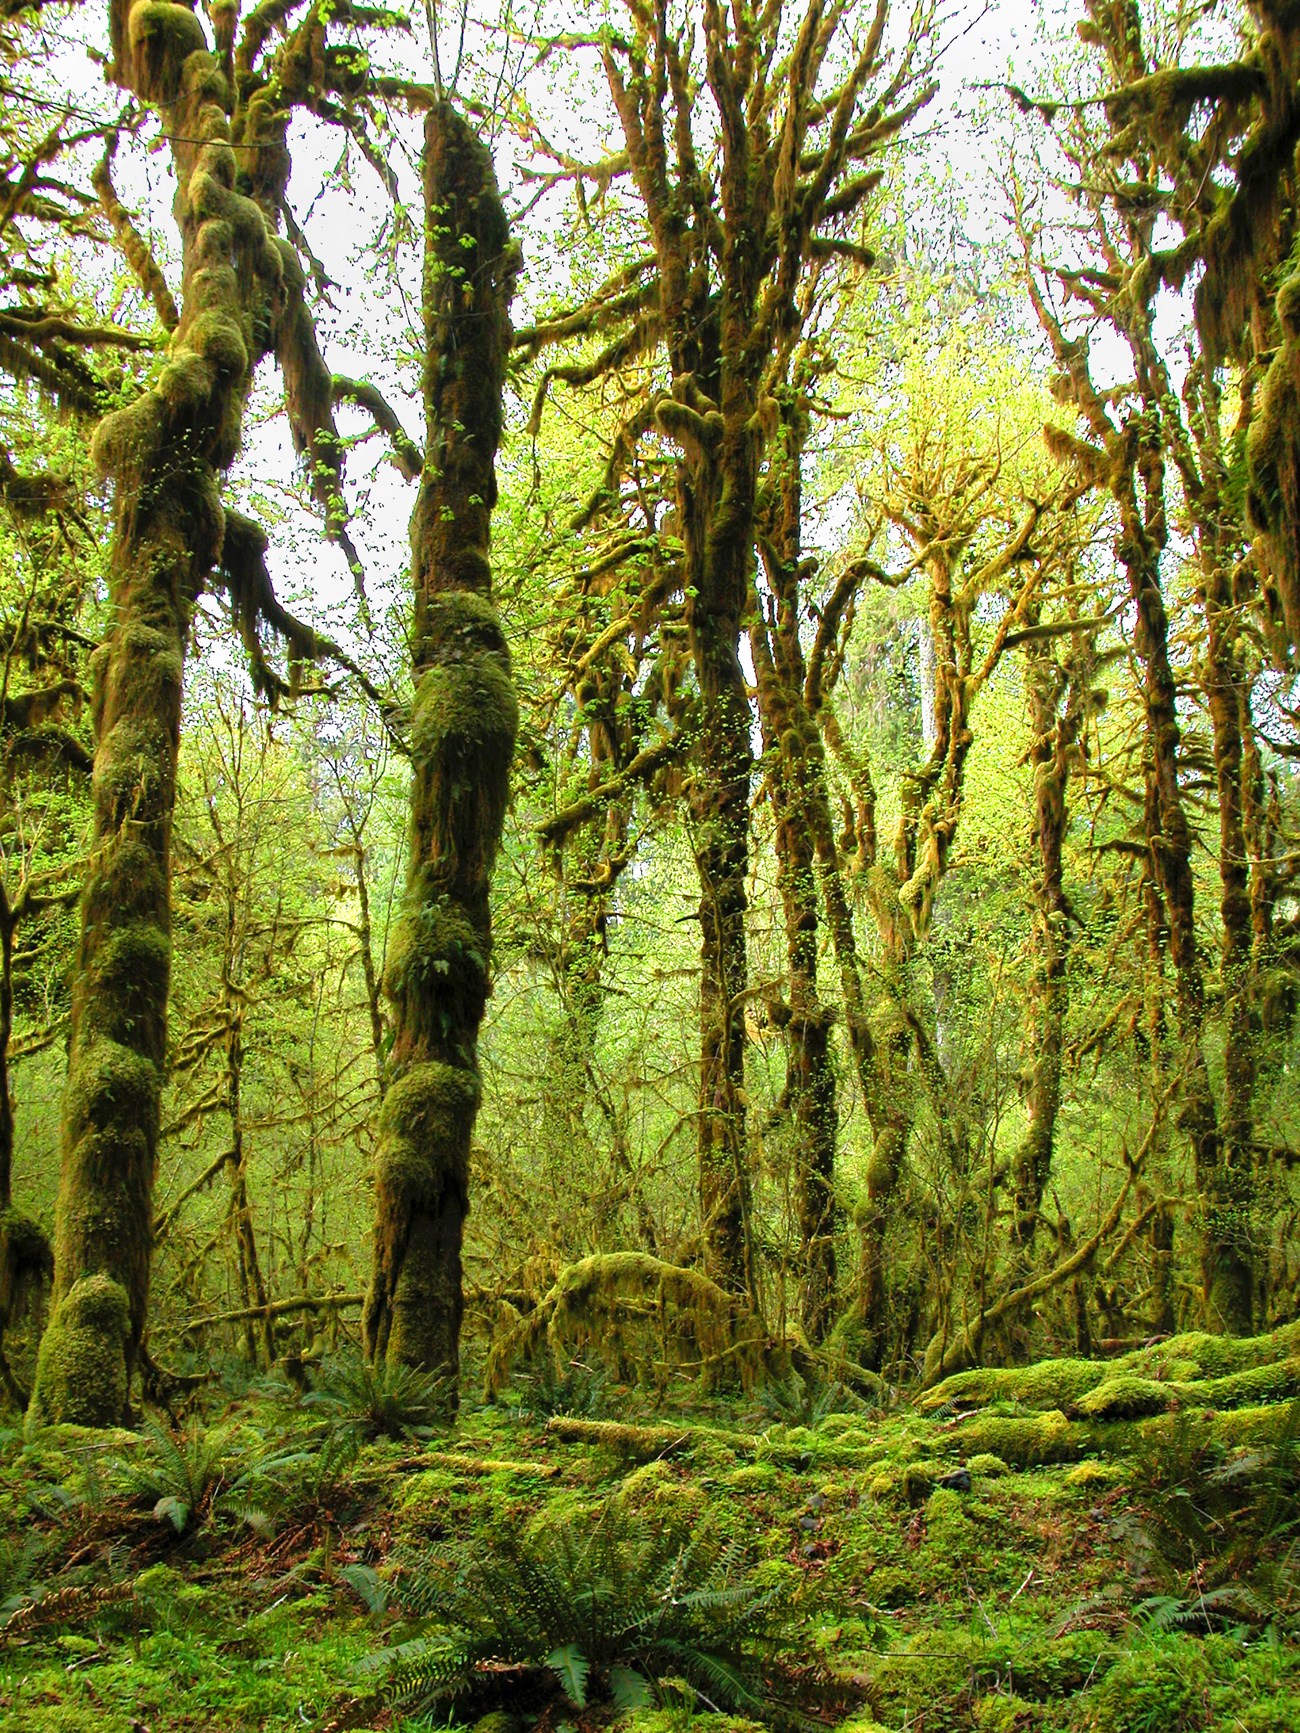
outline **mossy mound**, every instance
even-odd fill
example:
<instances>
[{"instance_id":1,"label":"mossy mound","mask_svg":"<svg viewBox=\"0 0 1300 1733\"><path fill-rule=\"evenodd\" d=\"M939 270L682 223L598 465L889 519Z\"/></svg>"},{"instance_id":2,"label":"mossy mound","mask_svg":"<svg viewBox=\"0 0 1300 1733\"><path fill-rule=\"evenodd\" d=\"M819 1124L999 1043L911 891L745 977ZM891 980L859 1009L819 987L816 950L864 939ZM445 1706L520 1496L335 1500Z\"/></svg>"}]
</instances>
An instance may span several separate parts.
<instances>
[{"instance_id":1,"label":"mossy mound","mask_svg":"<svg viewBox=\"0 0 1300 1733\"><path fill-rule=\"evenodd\" d=\"M57 1306L42 1337L37 1362L36 1394L29 1415L29 1426L66 1422L93 1427L117 1426L127 1408L127 1348L129 1333L129 1302L125 1289L106 1275L90 1275L77 1282Z\"/></svg>"}]
</instances>

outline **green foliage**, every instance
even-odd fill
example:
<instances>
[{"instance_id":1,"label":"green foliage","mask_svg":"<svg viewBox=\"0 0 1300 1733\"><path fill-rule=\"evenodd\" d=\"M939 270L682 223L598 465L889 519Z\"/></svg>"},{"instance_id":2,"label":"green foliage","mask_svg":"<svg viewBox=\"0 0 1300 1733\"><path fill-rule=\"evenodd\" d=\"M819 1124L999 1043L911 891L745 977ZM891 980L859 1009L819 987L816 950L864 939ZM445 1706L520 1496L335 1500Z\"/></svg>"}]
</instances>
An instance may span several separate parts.
<instances>
[{"instance_id":1,"label":"green foliage","mask_svg":"<svg viewBox=\"0 0 1300 1733\"><path fill-rule=\"evenodd\" d=\"M540 1358L526 1373L516 1374L515 1381L520 1387L520 1412L545 1420L557 1416L600 1418L612 1413L614 1406L607 1373L600 1366L592 1367L573 1359L559 1368L551 1358Z\"/></svg>"},{"instance_id":2,"label":"green foliage","mask_svg":"<svg viewBox=\"0 0 1300 1733\"><path fill-rule=\"evenodd\" d=\"M1171 1433L1148 1440L1135 1453L1130 1473L1136 1507L1121 1520L1135 1570L1157 1591L1143 1604L1146 1617L1157 1627L1213 1628L1238 1625L1295 1627L1300 1604L1300 1399L1278 1409L1272 1427L1250 1448L1229 1450L1210 1436L1196 1415L1181 1416Z\"/></svg>"},{"instance_id":3,"label":"green foliage","mask_svg":"<svg viewBox=\"0 0 1300 1733\"><path fill-rule=\"evenodd\" d=\"M631 1496L616 1496L595 1509L540 1523L524 1534L504 1526L458 1557L416 1567L400 1598L417 1620L412 1636L374 1657L370 1668L383 1675L391 1698L412 1703L454 1699L472 1688L485 1663L510 1663L549 1673L574 1708L601 1701L628 1708L642 1693L659 1695L669 1679L685 1680L704 1702L778 1721L783 1715L764 1679L764 1669L791 1652L787 1588L757 1576L744 1549L723 1539L715 1525L664 1505L638 1511Z\"/></svg>"}]
</instances>

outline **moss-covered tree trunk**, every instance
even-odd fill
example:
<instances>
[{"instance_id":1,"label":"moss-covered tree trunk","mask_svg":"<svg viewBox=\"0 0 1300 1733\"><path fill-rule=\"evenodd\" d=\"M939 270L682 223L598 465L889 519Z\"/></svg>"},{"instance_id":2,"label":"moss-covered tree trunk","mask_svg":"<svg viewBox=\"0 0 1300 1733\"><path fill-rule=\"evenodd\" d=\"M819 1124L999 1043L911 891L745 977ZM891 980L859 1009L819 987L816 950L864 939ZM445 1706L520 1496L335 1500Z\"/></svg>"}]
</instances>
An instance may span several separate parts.
<instances>
[{"instance_id":1,"label":"moss-covered tree trunk","mask_svg":"<svg viewBox=\"0 0 1300 1733\"><path fill-rule=\"evenodd\" d=\"M1057 1117L1060 1109L1064 1027L1068 1000L1067 978L1069 915L1063 879L1063 846L1067 825L1067 792L1072 757L1082 718L1077 689L1062 713L1061 700L1067 682L1047 642L1033 643L1028 651L1026 686L1031 736L1030 759L1034 773L1034 841L1039 865L1033 896L1032 963L1027 1016L1028 1080L1025 1095L1027 1128L1014 1160L1014 1210L1011 1232L1021 1279L1038 1226L1041 1204L1051 1174Z\"/></svg>"},{"instance_id":2,"label":"moss-covered tree trunk","mask_svg":"<svg viewBox=\"0 0 1300 1733\"><path fill-rule=\"evenodd\" d=\"M1184 1071L1179 1120L1193 1150L1202 1221L1202 1293L1207 1322L1232 1333L1249 1333L1253 1307L1253 1280L1242 1182L1249 1177L1227 1160L1202 1042L1205 1007L1204 978L1196 943L1192 840L1179 781L1180 731L1176 706L1176 685L1169 657L1167 616L1148 529L1140 542L1131 528L1120 550L1136 608L1135 643L1143 670L1143 694L1155 800L1154 819L1160 828L1149 831L1148 841L1168 923L1169 948L1175 971L1177 1017ZM1158 498L1162 479L1151 472L1164 468L1159 453L1151 448L1142 456L1147 497Z\"/></svg>"},{"instance_id":3,"label":"moss-covered tree trunk","mask_svg":"<svg viewBox=\"0 0 1300 1733\"><path fill-rule=\"evenodd\" d=\"M165 1043L170 954L170 853L185 646L194 599L222 553L223 519L217 479L239 450L242 414L256 361L268 343L283 264L266 222L288 177L284 114L265 101L247 121L240 165L231 144L231 91L195 12L166 0L113 1L111 14L116 82L161 115L177 178L176 210L182 249L182 311L166 363L152 389L100 425L95 456L115 485L115 525L109 571L110 627L95 668L94 845L83 898L80 948L73 980L68 1078L62 1118L62 1173L56 1216L54 1311L41 1346L32 1412L41 1419L115 1425L128 1415L131 1375L145 1321L150 1269L152 1200Z\"/></svg>"},{"instance_id":4,"label":"moss-covered tree trunk","mask_svg":"<svg viewBox=\"0 0 1300 1733\"><path fill-rule=\"evenodd\" d=\"M807 413L793 406L783 415L783 448L769 483L766 533L760 539L771 601L770 618L754 617L750 627L766 765L775 823L774 842L786 940L789 997L783 1011L788 1057L784 1102L792 1133L792 1166L800 1245L800 1317L809 1342L821 1343L833 1324L837 1277L834 1166L838 1121L837 1084L830 1044L832 1013L818 992L818 959L820 930L816 846L810 807L824 772L817 729L805 702L806 660L800 634L800 565L802 550L802 457L807 431Z\"/></svg>"},{"instance_id":5,"label":"moss-covered tree trunk","mask_svg":"<svg viewBox=\"0 0 1300 1733\"><path fill-rule=\"evenodd\" d=\"M698 690L693 761L689 792L692 843L700 882L700 1074L697 1106L700 1203L707 1273L724 1288L757 1299L751 1237L749 1156L746 1115L744 993L747 985L746 882L749 860L749 803L753 764L751 708L739 653L743 613L750 588L758 444L750 423L753 411L742 389L718 418L725 423L716 449L713 434L702 440L692 432L681 435L688 456L679 467L678 500L685 555L686 614Z\"/></svg>"},{"instance_id":6,"label":"moss-covered tree trunk","mask_svg":"<svg viewBox=\"0 0 1300 1733\"><path fill-rule=\"evenodd\" d=\"M1249 1334L1253 1327L1256 1278L1255 1222L1254 1121L1256 1019L1254 1009L1252 897L1243 808L1244 774L1241 691L1249 686L1237 641L1236 615L1223 563L1213 561L1204 593L1208 650L1202 675L1211 716L1219 817L1219 855L1222 973L1226 1015L1222 1141L1212 1186L1213 1210L1207 1221L1205 1292L1207 1315L1234 1333Z\"/></svg>"},{"instance_id":7,"label":"moss-covered tree trunk","mask_svg":"<svg viewBox=\"0 0 1300 1733\"><path fill-rule=\"evenodd\" d=\"M490 517L496 498L495 459L502 423L502 388L511 332L508 311L517 265L488 150L450 105L440 100L426 116L423 167L425 211L424 287L426 456L411 531L414 608L410 645L415 688L410 733L412 779L405 908L390 946L385 988L393 1004L393 1039L376 1156L374 1266L362 1324L369 1355L456 1377L463 1306L461 1244L467 1208L470 1138L479 1100L477 1038L489 988L490 874L502 831L517 723L517 706L504 633L491 597Z\"/></svg>"},{"instance_id":8,"label":"moss-covered tree trunk","mask_svg":"<svg viewBox=\"0 0 1300 1733\"><path fill-rule=\"evenodd\" d=\"M846 1323L852 1336L851 1351L863 1363L877 1368L883 1359L886 1298L884 1247L887 1207L903 1165L911 1123L912 1095L906 1072L891 1067L888 1045L877 1040L868 1003L825 764L824 732L846 754L832 708L826 705L817 680L806 683L808 705L820 726L805 738L806 754L802 769L803 788L830 938L839 974L847 1033L873 1141L866 1179L866 1193L856 1213L858 1268L853 1307ZM862 863L870 875L877 867L875 792L864 764L853 771L858 810L856 828Z\"/></svg>"}]
</instances>

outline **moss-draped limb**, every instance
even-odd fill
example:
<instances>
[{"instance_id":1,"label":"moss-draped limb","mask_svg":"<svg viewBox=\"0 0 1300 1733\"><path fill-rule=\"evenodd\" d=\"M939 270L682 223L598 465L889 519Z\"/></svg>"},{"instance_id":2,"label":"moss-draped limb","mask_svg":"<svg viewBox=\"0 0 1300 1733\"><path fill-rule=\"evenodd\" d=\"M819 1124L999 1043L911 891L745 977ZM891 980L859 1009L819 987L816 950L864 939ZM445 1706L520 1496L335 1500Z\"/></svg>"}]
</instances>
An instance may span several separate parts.
<instances>
[{"instance_id":1,"label":"moss-draped limb","mask_svg":"<svg viewBox=\"0 0 1300 1733\"><path fill-rule=\"evenodd\" d=\"M152 1209L170 962L170 847L186 641L193 601L221 554L224 523L217 478L236 456L254 366L265 347L284 265L268 226L289 169L283 142L288 113L267 105L246 135L251 149L241 177L231 145L230 90L195 13L165 0L112 1L116 81L159 111L173 152L182 254L181 312L165 365L152 388L102 422L93 443L96 460L115 485L115 522L110 568L111 631L95 659L94 848L83 897L80 947L73 981L68 1078L62 1116L62 1165L55 1234L55 1310L38 1363L32 1411L46 1420L77 1418L105 1426L124 1419L147 1305L152 1234Z\"/></svg>"},{"instance_id":2,"label":"moss-draped limb","mask_svg":"<svg viewBox=\"0 0 1300 1733\"><path fill-rule=\"evenodd\" d=\"M790 1374L788 1351L769 1337L763 1324L741 1297L730 1293L698 1271L681 1268L637 1251L590 1256L564 1270L533 1312L513 1325L493 1346L486 1375L487 1395L499 1393L516 1361L548 1352L560 1368L581 1352L595 1353L620 1376L642 1375L648 1382L663 1384L672 1369L698 1372L707 1387L739 1382L748 1389Z\"/></svg>"},{"instance_id":3,"label":"moss-draped limb","mask_svg":"<svg viewBox=\"0 0 1300 1733\"><path fill-rule=\"evenodd\" d=\"M423 168L425 211L424 289L426 454L411 526L413 609L411 643L415 688L410 734L412 777L405 908L387 960L385 988L393 1004L394 1037L379 1128L373 1273L362 1322L369 1355L455 1376L462 1314L461 1240L468 1203L468 1147L479 1099L476 1041L489 988L490 874L502 830L518 713L505 638L491 596L490 515L496 499L495 459L502 423L502 389L510 339L509 307L517 265L487 148L449 104L439 102L426 114Z\"/></svg>"}]
</instances>

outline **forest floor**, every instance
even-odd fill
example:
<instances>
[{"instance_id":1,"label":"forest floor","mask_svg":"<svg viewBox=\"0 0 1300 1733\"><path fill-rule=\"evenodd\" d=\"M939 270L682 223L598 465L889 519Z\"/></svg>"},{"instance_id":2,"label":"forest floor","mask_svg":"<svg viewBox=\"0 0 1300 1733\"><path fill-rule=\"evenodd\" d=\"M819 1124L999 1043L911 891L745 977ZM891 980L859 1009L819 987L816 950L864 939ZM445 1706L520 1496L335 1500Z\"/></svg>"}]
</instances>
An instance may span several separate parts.
<instances>
[{"instance_id":1,"label":"forest floor","mask_svg":"<svg viewBox=\"0 0 1300 1733\"><path fill-rule=\"evenodd\" d=\"M188 1427L102 1435L65 1428L0 1436L0 1728L25 1733L163 1733L172 1729L424 1729L491 1718L489 1732L585 1733L617 1723L637 1733L735 1733L758 1724L880 1729L1161 1733L1207 1728L1292 1733L1300 1726L1300 1570L1297 1565L1297 1344L1276 1339L1214 1407L1176 1393L1206 1368L1168 1343L1155 1380L1069 1361L954 1380L921 1402L866 1410L838 1386L676 1410L580 1373L492 1406L464 1406L454 1431L365 1439L385 1414L362 1399L308 1401L270 1381ZM691 1688L688 1649L678 1669L626 1639L640 1673L587 1663L516 1628L533 1603L510 1608L517 1651L486 1660L506 1614L470 1605L482 1639L470 1689L419 1713L396 1706L382 1656L413 1629L402 1584L432 1561L465 1579L466 1561L502 1559L507 1577L584 1557L610 1512L619 1555L654 1578L656 1533L682 1536L672 1597L656 1579L627 1590L725 1625L753 1665L717 1673L721 1686L748 1676L746 1714L716 1712L722 1692ZM593 1607L571 1580L571 1607L576 1642ZM480 1600L512 1595L487 1569L476 1578Z\"/></svg>"}]
</instances>

